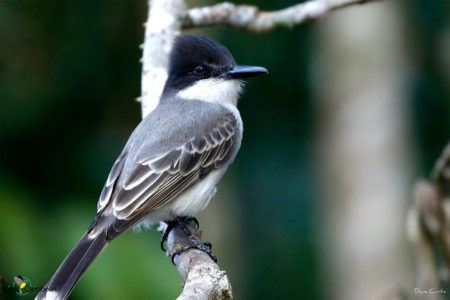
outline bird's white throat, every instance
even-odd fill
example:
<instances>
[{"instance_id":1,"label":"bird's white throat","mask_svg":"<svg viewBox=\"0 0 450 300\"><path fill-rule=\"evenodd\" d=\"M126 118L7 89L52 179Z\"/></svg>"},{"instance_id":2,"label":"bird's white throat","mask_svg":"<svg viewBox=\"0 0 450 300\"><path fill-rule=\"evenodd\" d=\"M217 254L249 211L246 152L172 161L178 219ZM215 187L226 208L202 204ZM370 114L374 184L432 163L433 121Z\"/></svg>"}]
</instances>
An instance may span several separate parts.
<instances>
[{"instance_id":1,"label":"bird's white throat","mask_svg":"<svg viewBox=\"0 0 450 300\"><path fill-rule=\"evenodd\" d=\"M214 103L225 105L231 105L236 106L238 98L243 86L242 80L230 80L214 78L210 78L199 80L191 86L188 87L182 90L177 93L177 97L188 99L194 99Z\"/></svg>"}]
</instances>

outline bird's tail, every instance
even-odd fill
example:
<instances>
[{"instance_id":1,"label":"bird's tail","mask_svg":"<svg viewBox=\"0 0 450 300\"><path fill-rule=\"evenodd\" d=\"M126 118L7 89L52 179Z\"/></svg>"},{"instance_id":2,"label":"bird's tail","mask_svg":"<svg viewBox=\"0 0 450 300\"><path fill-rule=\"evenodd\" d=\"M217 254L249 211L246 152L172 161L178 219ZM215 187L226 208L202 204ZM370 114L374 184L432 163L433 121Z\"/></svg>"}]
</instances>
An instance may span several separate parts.
<instances>
[{"instance_id":1,"label":"bird's tail","mask_svg":"<svg viewBox=\"0 0 450 300\"><path fill-rule=\"evenodd\" d=\"M65 259L47 284L38 294L35 299L39 300L46 299L46 300L53 299L58 300L67 298L75 285L85 271L99 254L106 246L108 242L106 229L94 234L89 232L84 235Z\"/></svg>"}]
</instances>

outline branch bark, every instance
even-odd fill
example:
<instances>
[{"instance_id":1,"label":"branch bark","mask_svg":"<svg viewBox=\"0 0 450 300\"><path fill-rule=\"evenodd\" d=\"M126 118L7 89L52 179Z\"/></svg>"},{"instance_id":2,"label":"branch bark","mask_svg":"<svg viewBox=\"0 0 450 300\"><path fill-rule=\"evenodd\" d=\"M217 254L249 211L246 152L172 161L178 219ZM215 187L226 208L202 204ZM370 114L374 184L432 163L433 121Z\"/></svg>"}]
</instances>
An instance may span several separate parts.
<instances>
[{"instance_id":1,"label":"branch bark","mask_svg":"<svg viewBox=\"0 0 450 300\"><path fill-rule=\"evenodd\" d=\"M184 280L183 291L177 300L197 300L214 299L224 300L233 299L232 292L232 288L225 271L220 270L219 266L211 259L209 255L204 252L197 249L190 249L174 256L173 260L181 276ZM167 255L172 257L177 250L191 243L181 228L177 226L169 234L167 242L168 248ZM202 232L196 232L195 224L192 222L188 225L188 229L200 238ZM160 226L159 230L164 232L166 224L164 223Z\"/></svg>"},{"instance_id":2,"label":"branch bark","mask_svg":"<svg viewBox=\"0 0 450 300\"><path fill-rule=\"evenodd\" d=\"M181 29L181 24L178 17L187 9L184 0L149 0L149 5L148 20L144 23L145 31L145 35L144 42L142 46L143 50L142 65L143 63L141 86L142 96L138 99L141 103L141 109L143 118L149 114L158 104L167 76L167 72L169 56L174 39L179 33Z\"/></svg>"}]
</instances>

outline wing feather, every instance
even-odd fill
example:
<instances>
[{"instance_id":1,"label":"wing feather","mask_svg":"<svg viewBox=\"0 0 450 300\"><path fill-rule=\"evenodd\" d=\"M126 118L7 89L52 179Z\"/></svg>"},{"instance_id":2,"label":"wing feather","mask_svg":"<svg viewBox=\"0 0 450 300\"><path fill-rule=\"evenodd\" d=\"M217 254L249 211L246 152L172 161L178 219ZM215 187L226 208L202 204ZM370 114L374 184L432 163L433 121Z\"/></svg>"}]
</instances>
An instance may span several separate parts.
<instances>
[{"instance_id":1,"label":"wing feather","mask_svg":"<svg viewBox=\"0 0 450 300\"><path fill-rule=\"evenodd\" d=\"M158 189L162 185L163 185L167 176L166 172L162 173L154 173L147 178L134 188L130 190L120 189L115 198L123 200L119 201L115 201L113 204L114 209L118 211L122 210L132 204L138 201L144 193L147 193L149 189L154 190Z\"/></svg>"},{"instance_id":2,"label":"wing feather","mask_svg":"<svg viewBox=\"0 0 450 300\"><path fill-rule=\"evenodd\" d=\"M183 151L180 158L180 162L178 170L179 170L180 174L184 176L189 174L199 168L201 161L203 153L201 151L200 153L196 152L190 152L186 150L183 150Z\"/></svg>"},{"instance_id":3,"label":"wing feather","mask_svg":"<svg viewBox=\"0 0 450 300\"><path fill-rule=\"evenodd\" d=\"M123 188L126 190L131 190L135 188L139 185L145 180L153 174L154 174L153 170L144 165L138 165L133 172L124 183Z\"/></svg>"},{"instance_id":4,"label":"wing feather","mask_svg":"<svg viewBox=\"0 0 450 300\"><path fill-rule=\"evenodd\" d=\"M112 194L114 185L117 179L120 175L122 171L123 167L125 163L125 158L127 155L129 150L127 147L119 156L113 165L109 174L106 182L102 190L97 206L97 212L103 209L109 201Z\"/></svg>"},{"instance_id":5,"label":"wing feather","mask_svg":"<svg viewBox=\"0 0 450 300\"><path fill-rule=\"evenodd\" d=\"M173 164L179 157L182 150L181 149L177 149L172 151L155 161L150 164L150 168L155 171L161 171L169 169Z\"/></svg>"}]
</instances>

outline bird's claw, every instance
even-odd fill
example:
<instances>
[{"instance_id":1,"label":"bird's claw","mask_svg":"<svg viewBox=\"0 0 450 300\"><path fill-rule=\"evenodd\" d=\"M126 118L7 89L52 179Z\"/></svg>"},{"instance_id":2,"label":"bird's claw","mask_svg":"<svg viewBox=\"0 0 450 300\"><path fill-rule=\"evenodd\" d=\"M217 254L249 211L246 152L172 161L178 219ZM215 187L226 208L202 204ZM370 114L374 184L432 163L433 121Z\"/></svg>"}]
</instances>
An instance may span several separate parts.
<instances>
[{"instance_id":1,"label":"bird's claw","mask_svg":"<svg viewBox=\"0 0 450 300\"><path fill-rule=\"evenodd\" d=\"M212 253L211 248L211 244L210 242L206 242L202 243L202 242L194 238L190 238L191 244L181 247L175 251L172 255L171 259L173 264L175 265L174 259L176 255L178 255L190 249L197 249L204 252L208 254L211 259L216 263L217 263L217 257Z\"/></svg>"},{"instance_id":2,"label":"bird's claw","mask_svg":"<svg viewBox=\"0 0 450 300\"><path fill-rule=\"evenodd\" d=\"M168 236L170 232L177 224L177 222L175 221L166 221L167 226L161 238L160 246L162 250L162 251L166 252L167 251L164 246L164 244L167 240Z\"/></svg>"}]
</instances>

